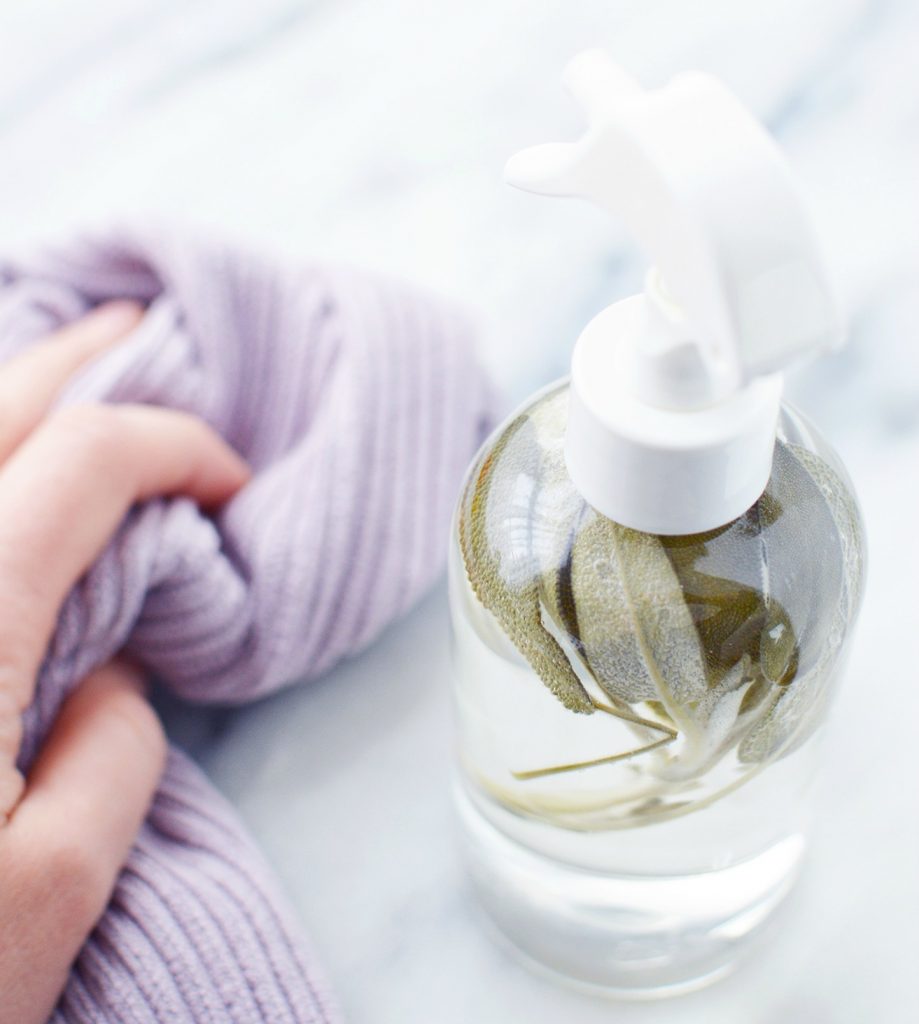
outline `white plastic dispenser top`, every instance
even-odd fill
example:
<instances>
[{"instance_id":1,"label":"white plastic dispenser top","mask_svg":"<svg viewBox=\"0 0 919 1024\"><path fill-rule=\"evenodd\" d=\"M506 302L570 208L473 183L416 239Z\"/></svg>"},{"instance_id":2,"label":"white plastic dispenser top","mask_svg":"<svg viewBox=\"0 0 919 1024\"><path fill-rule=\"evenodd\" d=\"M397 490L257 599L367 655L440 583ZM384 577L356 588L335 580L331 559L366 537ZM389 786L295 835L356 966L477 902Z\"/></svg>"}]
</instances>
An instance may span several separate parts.
<instances>
[{"instance_id":1,"label":"white plastic dispenser top","mask_svg":"<svg viewBox=\"0 0 919 1024\"><path fill-rule=\"evenodd\" d=\"M770 476L784 366L840 343L840 321L813 232L781 151L757 121L717 79L702 73L681 74L661 89L645 91L601 51L587 51L570 63L564 81L587 111L589 127L579 142L535 146L512 157L505 170L508 183L540 194L586 198L621 218L652 262L644 293L614 304L596 316L579 337L573 354L566 459L572 481L588 502L607 518L645 532L673 535L703 532L733 521L759 499Z\"/></svg>"}]
</instances>

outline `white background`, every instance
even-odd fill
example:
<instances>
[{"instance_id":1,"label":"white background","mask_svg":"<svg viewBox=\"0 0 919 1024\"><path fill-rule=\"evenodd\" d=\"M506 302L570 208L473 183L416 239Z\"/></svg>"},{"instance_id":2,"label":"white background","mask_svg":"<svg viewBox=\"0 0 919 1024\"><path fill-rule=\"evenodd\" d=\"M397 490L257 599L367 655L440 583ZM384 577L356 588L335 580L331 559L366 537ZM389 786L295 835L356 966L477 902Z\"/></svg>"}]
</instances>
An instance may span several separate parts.
<instances>
[{"instance_id":1,"label":"white background","mask_svg":"<svg viewBox=\"0 0 919 1024\"><path fill-rule=\"evenodd\" d=\"M330 257L395 271L463 300L478 315L487 362L511 400L564 371L572 342L593 312L637 288L642 264L616 226L584 207L515 194L500 183L503 160L525 144L575 137L579 114L557 83L566 59L583 46L602 45L650 86L689 66L719 73L764 120L786 148L806 191L851 320L849 348L792 379L790 392L842 452L860 492L869 528L870 568L867 598L847 678L835 709L810 862L767 947L719 987L665 1004L616 1006L555 987L521 969L484 931L456 858L450 805L449 636L443 585L372 649L314 684L237 713L171 713L172 724L247 819L283 878L354 1024L621 1022L625 1024L905 1024L919 1019L914 981L919 940L919 683L916 671L919 480L919 4L862 0L615 0L599 1L294 0L8 0L0 6L0 239L6 248L130 214L185 219L294 256Z\"/></svg>"}]
</instances>

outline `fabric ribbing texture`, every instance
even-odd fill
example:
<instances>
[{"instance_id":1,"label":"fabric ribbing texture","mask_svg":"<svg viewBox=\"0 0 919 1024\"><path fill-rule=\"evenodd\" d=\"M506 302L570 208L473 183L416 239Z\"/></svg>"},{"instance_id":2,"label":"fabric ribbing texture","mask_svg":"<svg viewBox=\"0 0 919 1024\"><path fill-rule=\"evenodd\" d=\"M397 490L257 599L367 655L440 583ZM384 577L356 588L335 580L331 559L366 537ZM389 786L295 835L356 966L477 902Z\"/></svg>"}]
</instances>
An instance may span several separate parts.
<instances>
[{"instance_id":1,"label":"fabric ribbing texture","mask_svg":"<svg viewBox=\"0 0 919 1024\"><path fill-rule=\"evenodd\" d=\"M148 306L142 322L119 346L98 358L73 379L60 402L141 402L190 411L205 419L245 457L256 472L251 482L211 519L186 499L158 499L134 507L101 557L67 598L26 719L20 767L27 771L65 696L90 670L123 649L183 697L196 702L243 703L324 672L344 656L362 649L393 619L405 612L441 571L449 517L465 465L489 424L489 391L473 357L467 324L453 310L402 285L348 269L289 266L178 233L134 231L74 240L70 245L0 264L0 358L6 358L108 298L135 298ZM171 749L166 773L106 912L78 958L52 1021L59 1024L112 1021L229 1024L331 1022L340 1018L319 969L277 893L268 870L232 811L187 757Z\"/></svg>"}]
</instances>

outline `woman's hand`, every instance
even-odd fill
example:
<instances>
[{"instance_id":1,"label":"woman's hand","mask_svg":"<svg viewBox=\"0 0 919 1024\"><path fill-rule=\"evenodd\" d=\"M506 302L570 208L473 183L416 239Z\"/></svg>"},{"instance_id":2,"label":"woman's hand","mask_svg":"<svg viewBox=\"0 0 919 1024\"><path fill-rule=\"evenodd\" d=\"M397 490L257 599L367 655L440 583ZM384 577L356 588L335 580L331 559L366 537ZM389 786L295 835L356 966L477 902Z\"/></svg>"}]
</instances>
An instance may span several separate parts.
<instances>
[{"instance_id":1,"label":"woman's hand","mask_svg":"<svg viewBox=\"0 0 919 1024\"><path fill-rule=\"evenodd\" d=\"M47 1020L65 983L70 965L107 904L114 882L146 812L164 762L165 740L136 673L126 665L112 664L93 673L68 699L27 780L14 767L21 740L21 714L32 700L36 676L65 595L105 545L131 504L152 495L182 493L209 507L229 498L248 479L245 464L203 422L185 414L140 406L75 406L49 413L54 398L73 373L136 326L143 310L131 302L110 303L0 368L0 1024L28 1024Z\"/></svg>"}]
</instances>

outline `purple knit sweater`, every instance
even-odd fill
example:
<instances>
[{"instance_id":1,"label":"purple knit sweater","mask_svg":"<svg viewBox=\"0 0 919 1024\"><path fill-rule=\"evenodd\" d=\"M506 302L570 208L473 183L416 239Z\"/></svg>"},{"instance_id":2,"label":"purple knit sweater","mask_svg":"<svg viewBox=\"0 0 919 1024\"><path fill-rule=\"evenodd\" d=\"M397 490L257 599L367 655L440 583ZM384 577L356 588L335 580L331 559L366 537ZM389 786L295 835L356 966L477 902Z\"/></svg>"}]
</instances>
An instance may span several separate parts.
<instances>
[{"instance_id":1,"label":"purple knit sweater","mask_svg":"<svg viewBox=\"0 0 919 1024\"><path fill-rule=\"evenodd\" d=\"M488 422L489 399L462 320L442 306L400 286L347 270L279 266L224 247L175 235L141 232L78 240L68 247L0 265L0 359L8 356L101 301L130 296L149 305L143 322L124 342L89 365L71 384L61 402L94 400L143 402L196 412L248 459L256 476L214 519L185 499L153 500L133 509L111 544L66 601L27 716L21 766L27 769L69 690L89 671L123 648L190 701L239 704L317 675L367 644L409 607L441 570L449 516L461 475ZM186 757L172 749L164 778L106 912L76 962L53 1019L58 1024L81 1022L282 1024L339 1019L327 990L258 853L233 812Z\"/></svg>"}]
</instances>

